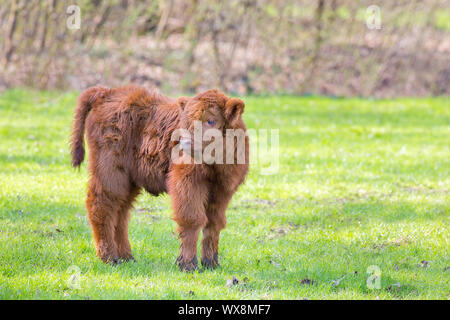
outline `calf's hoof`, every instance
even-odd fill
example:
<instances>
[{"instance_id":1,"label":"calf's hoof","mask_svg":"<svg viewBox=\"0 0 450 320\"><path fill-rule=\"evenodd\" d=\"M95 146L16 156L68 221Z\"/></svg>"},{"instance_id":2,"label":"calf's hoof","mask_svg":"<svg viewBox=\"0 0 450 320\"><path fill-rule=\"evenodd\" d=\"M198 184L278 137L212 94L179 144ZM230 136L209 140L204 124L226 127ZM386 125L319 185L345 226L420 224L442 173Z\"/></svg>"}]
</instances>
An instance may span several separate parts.
<instances>
[{"instance_id":1,"label":"calf's hoof","mask_svg":"<svg viewBox=\"0 0 450 320\"><path fill-rule=\"evenodd\" d=\"M130 261L135 262L136 260L133 256L132 254L124 254L120 256L119 259L122 262L126 262Z\"/></svg>"},{"instance_id":2,"label":"calf's hoof","mask_svg":"<svg viewBox=\"0 0 450 320\"><path fill-rule=\"evenodd\" d=\"M186 261L182 255L181 255L177 258L176 263L179 267L181 271L190 272L191 272L197 269L198 267L197 256L195 255L190 261Z\"/></svg>"},{"instance_id":3,"label":"calf's hoof","mask_svg":"<svg viewBox=\"0 0 450 320\"><path fill-rule=\"evenodd\" d=\"M114 247L114 246L104 241L99 241L99 242L96 249L97 249L97 255L104 263L108 263L114 265L118 263L119 261L119 256L117 251Z\"/></svg>"},{"instance_id":4,"label":"calf's hoof","mask_svg":"<svg viewBox=\"0 0 450 320\"><path fill-rule=\"evenodd\" d=\"M117 256L111 255L104 255L99 258L105 263L113 265L118 265L116 264L120 263L120 260Z\"/></svg>"},{"instance_id":5,"label":"calf's hoof","mask_svg":"<svg viewBox=\"0 0 450 320\"><path fill-rule=\"evenodd\" d=\"M216 252L213 256L213 258L203 257L201 261L202 265L204 268L213 269L217 268L219 266L218 257L218 253Z\"/></svg>"}]
</instances>

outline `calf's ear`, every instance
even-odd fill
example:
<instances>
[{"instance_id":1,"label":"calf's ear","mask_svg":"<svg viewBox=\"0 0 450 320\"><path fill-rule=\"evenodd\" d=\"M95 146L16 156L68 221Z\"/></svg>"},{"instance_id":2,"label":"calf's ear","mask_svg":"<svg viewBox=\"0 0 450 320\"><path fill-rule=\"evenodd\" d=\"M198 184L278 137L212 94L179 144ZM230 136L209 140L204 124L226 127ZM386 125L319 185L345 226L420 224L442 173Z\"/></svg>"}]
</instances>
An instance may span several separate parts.
<instances>
[{"instance_id":1,"label":"calf's ear","mask_svg":"<svg viewBox=\"0 0 450 320\"><path fill-rule=\"evenodd\" d=\"M230 125L235 125L240 118L244 110L245 105L243 101L240 99L235 98L231 98L226 102L225 107L225 109L224 114L226 119Z\"/></svg>"}]
</instances>

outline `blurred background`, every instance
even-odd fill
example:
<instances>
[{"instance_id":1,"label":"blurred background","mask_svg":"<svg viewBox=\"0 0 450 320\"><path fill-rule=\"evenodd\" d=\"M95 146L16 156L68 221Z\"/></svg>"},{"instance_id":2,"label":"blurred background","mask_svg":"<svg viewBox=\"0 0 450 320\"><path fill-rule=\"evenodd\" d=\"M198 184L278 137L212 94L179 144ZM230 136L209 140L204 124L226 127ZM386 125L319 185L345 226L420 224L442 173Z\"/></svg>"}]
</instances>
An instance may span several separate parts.
<instances>
[{"instance_id":1,"label":"blurred background","mask_svg":"<svg viewBox=\"0 0 450 320\"><path fill-rule=\"evenodd\" d=\"M131 82L160 88L164 93L192 93L214 87L236 94L254 94L277 93L373 97L450 95L450 1L439 0L381 1L319 0L255 0L233 1L177 0L158 1L124 0L103 1L95 0L64 1L50 0L33 1L21 0L0 0L0 90L20 86L42 89L79 90L98 84L116 86Z\"/></svg>"}]
</instances>

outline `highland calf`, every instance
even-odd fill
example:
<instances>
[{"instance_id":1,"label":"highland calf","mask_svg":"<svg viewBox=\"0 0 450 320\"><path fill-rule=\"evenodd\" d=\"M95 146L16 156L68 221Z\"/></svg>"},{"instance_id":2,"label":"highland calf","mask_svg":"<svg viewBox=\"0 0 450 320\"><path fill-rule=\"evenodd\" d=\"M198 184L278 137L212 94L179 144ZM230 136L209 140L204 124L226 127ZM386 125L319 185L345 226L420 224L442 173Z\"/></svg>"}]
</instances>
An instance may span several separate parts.
<instances>
[{"instance_id":1,"label":"highland calf","mask_svg":"<svg viewBox=\"0 0 450 320\"><path fill-rule=\"evenodd\" d=\"M79 96L74 119L71 143L72 166L79 167L84 158L84 134L85 130L89 149L89 170L91 175L88 186L86 205L98 256L105 262L116 263L120 261L133 259L128 236L128 226L132 204L142 188L155 196L166 191L171 197L174 219L178 225L181 248L177 263L182 270L189 271L197 268L197 243L200 231L203 231L201 263L205 267L213 268L218 266L218 252L219 234L226 224L225 211L232 196L243 182L248 171L249 142L246 135L243 151L237 144L223 145L223 154L233 154L234 160L243 153L244 161L207 162L189 161L196 154L203 151L208 145L203 138L200 145L194 139L183 136L173 139L177 130L193 133L194 124L199 124L203 132L213 129L225 136L234 130L247 131L241 116L244 110L243 100L228 97L216 90L210 90L191 98L185 97L173 99L137 86L127 86L113 89L98 87L89 88ZM174 154L181 156L174 162Z\"/></svg>"}]
</instances>

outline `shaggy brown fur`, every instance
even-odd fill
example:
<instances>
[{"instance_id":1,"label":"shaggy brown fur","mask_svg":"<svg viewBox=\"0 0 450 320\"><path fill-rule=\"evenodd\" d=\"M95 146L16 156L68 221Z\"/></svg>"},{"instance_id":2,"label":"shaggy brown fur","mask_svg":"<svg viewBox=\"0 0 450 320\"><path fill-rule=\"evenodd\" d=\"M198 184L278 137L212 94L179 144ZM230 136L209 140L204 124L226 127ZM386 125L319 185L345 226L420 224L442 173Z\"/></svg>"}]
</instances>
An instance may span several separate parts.
<instances>
[{"instance_id":1,"label":"shaggy brown fur","mask_svg":"<svg viewBox=\"0 0 450 320\"><path fill-rule=\"evenodd\" d=\"M115 263L121 260L133 259L128 236L129 212L133 202L142 188L155 196L166 191L171 197L174 219L178 225L181 249L177 262L182 270L190 271L197 267L196 249L199 233L203 229L202 254L201 262L204 266L213 268L218 265L218 253L219 233L226 225L225 211L232 196L243 182L248 170L248 137L245 138L245 164L174 164L171 159L171 150L177 143L170 140L173 131L178 128L185 128L192 132L194 120L200 120L205 126L210 119L215 119L214 127L225 133L225 129L246 129L241 116L245 105L240 99L230 98L215 90L209 90L192 98L182 97L175 100L137 86L129 86L113 89L98 87L89 88L79 96L74 118L71 144L72 150L72 165L77 168L84 160L84 130L86 134L89 148L89 170L91 175L88 187L86 205L98 255L103 261Z\"/></svg>"}]
</instances>

